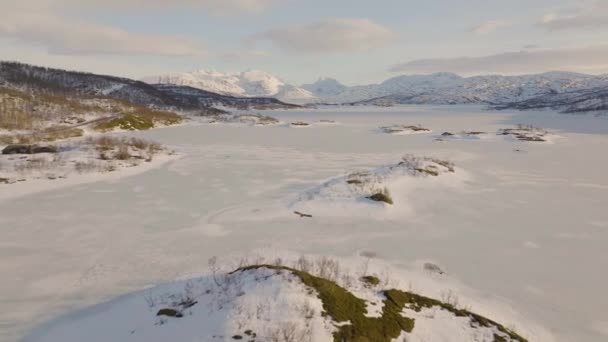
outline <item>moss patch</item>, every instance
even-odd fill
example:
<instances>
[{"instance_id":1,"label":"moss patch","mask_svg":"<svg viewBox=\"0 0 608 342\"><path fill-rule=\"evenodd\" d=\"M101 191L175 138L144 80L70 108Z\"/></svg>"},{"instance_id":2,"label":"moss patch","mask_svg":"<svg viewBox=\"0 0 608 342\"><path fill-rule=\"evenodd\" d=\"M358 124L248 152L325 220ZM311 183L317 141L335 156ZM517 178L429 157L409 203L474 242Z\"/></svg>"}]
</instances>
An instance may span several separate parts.
<instances>
[{"instance_id":1,"label":"moss patch","mask_svg":"<svg viewBox=\"0 0 608 342\"><path fill-rule=\"evenodd\" d=\"M367 312L365 301L355 296L347 290L341 287L332 281L314 276L308 273L285 267L266 265L257 265L238 269L232 273L262 268L288 271L299 277L304 284L316 291L323 304L324 314L329 316L334 322L343 323L334 334L334 342L348 341L359 342L367 341L382 342L388 342L398 337L402 331L411 332L414 326L414 320L404 317L400 314L403 308L394 303L385 302L382 316L372 318L364 316Z\"/></svg>"},{"instance_id":2,"label":"moss patch","mask_svg":"<svg viewBox=\"0 0 608 342\"><path fill-rule=\"evenodd\" d=\"M154 123L151 119L138 116L134 114L128 114L121 117L116 118L106 122L102 123L94 128L101 131L107 131L115 129L132 130L145 130L150 129L154 127Z\"/></svg>"},{"instance_id":3,"label":"moss patch","mask_svg":"<svg viewBox=\"0 0 608 342\"><path fill-rule=\"evenodd\" d=\"M323 304L323 315L327 315L334 321L341 324L333 336L335 342L389 342L399 337L402 332L413 332L415 325L414 319L403 316L402 312L406 307L419 312L424 308L430 308L436 306L451 312L458 317L469 317L472 327L480 327L495 328L502 333L519 342L527 342L526 339L511 331L500 324L481 316L440 301L408 292L393 289L384 291L385 300L381 317L367 317L366 302L332 281L318 277L302 271L287 267L268 265L254 265L237 269L230 274L263 268L279 271L288 271L296 276L307 286L315 290ZM505 338L495 334L493 342L503 342ZM361 279L368 278L372 282L380 281L375 277L368 276Z\"/></svg>"},{"instance_id":4,"label":"moss patch","mask_svg":"<svg viewBox=\"0 0 608 342\"><path fill-rule=\"evenodd\" d=\"M527 342L527 340L514 332L506 328L502 325L496 322L476 314L463 309L459 309L450 304L444 303L438 300L422 296L409 292L392 289L384 292L388 302L389 301L394 302L403 307L407 307L419 313L424 308L431 308L437 306L452 313L458 317L467 317L470 319L472 327L479 327L494 328L510 337L512 340L516 340L522 342ZM505 338L495 334L494 339L495 342L505 341Z\"/></svg>"},{"instance_id":5,"label":"moss patch","mask_svg":"<svg viewBox=\"0 0 608 342\"><path fill-rule=\"evenodd\" d=\"M145 130L154 128L156 124L167 125L172 125L180 123L183 119L178 115L171 112L156 111L147 109L138 109L132 113L126 114L108 121L100 124L95 127L96 130L105 131L109 131L114 129L133 130Z\"/></svg>"},{"instance_id":6,"label":"moss patch","mask_svg":"<svg viewBox=\"0 0 608 342\"><path fill-rule=\"evenodd\" d=\"M394 204L393 200L387 192L380 192L367 197L367 198L374 201L379 202L383 202L392 205Z\"/></svg>"},{"instance_id":7,"label":"moss patch","mask_svg":"<svg viewBox=\"0 0 608 342\"><path fill-rule=\"evenodd\" d=\"M380 283L380 281L377 277L373 276L364 276L360 278L360 281L364 283L365 285L370 287L379 285Z\"/></svg>"}]
</instances>

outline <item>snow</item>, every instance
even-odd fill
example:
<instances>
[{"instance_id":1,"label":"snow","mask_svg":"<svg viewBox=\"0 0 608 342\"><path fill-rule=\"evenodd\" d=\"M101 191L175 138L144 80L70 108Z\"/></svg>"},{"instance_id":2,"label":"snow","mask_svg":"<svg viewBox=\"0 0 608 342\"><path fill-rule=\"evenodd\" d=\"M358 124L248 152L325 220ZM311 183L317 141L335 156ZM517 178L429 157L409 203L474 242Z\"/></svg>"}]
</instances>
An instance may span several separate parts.
<instances>
[{"instance_id":1,"label":"snow","mask_svg":"<svg viewBox=\"0 0 608 342\"><path fill-rule=\"evenodd\" d=\"M225 95L248 97L275 97L281 100L294 103L306 103L311 102L314 98L312 94L307 90L291 85L284 83L281 79L266 72L253 70L243 72L223 73L211 70L200 70L194 72L169 75L153 76L143 78L144 82L154 84L158 83L165 84L167 83L172 84L188 86Z\"/></svg>"},{"instance_id":2,"label":"snow","mask_svg":"<svg viewBox=\"0 0 608 342\"><path fill-rule=\"evenodd\" d=\"M494 328L478 327L473 329L471 319L467 317L458 317L446 310L444 310L439 307L433 307L431 308L424 308L419 312L407 309L403 311L407 316L415 319L416 327L412 333L403 333L401 340L416 342L437 342L458 341L481 342L490 342L495 341L494 336L509 337Z\"/></svg>"},{"instance_id":3,"label":"snow","mask_svg":"<svg viewBox=\"0 0 608 342\"><path fill-rule=\"evenodd\" d=\"M0 201L35 193L103 180L110 181L152 170L180 157L166 149L160 151L147 161L134 159L124 160L100 160L94 146L84 142L83 137L61 141L58 145L61 153L44 153L32 155L0 155L0 179L5 180L0 195ZM141 151L131 151L135 155L139 155ZM92 134L88 136L95 136L99 134Z\"/></svg>"},{"instance_id":4,"label":"snow","mask_svg":"<svg viewBox=\"0 0 608 342\"><path fill-rule=\"evenodd\" d=\"M385 109L365 107L333 107L314 110L265 113L284 122L334 120L340 125L313 125L307 129L293 129L280 125L262 127L242 125L185 125L135 133L176 149L181 157L140 174L111 179L99 178L82 184L58 183L57 187L32 194L18 194L22 182L7 192L0 184L0 306L0 340L13 341L25 336L44 338L35 333L84 324L116 308L132 307L145 313L111 321L128 328L138 319L153 332L157 327L141 292L153 285L209 275L207 260L215 255L225 262L262 253L268 260L313 255L333 256L356 271L364 267L366 258L359 255L372 255L368 270L381 276L387 269L391 284L439 299L452 291L463 306L510 327L533 341L571 341L592 342L606 340L608 296L604 296L608 213L604 210L607 190L605 147L608 142L608 120L600 117L562 115L550 112L488 112L476 106L398 106ZM404 182L402 189L387 181L396 203L391 207L366 202L364 208L352 207L353 197L343 197L341 213L330 212L314 200L310 207L311 219L295 216L290 205L297 196L358 170L374 171L395 164L407 153L453 161L457 172L436 177L397 176L395 183ZM518 123L540 127L562 137L551 144L497 138L438 142L432 134L397 136L373 133L376 128L398 122L417 123L436 132L482 131L494 135L500 129L516 127ZM133 292L137 294L83 312L75 311ZM440 266L447 274L430 273L421 266L429 262ZM455 329L462 323L445 317L446 325ZM121 333L104 325L93 327L108 333ZM162 328L174 331L174 321L168 321ZM374 298L363 289L357 296ZM232 331L228 323L217 328ZM166 292L162 284L158 296Z\"/></svg>"},{"instance_id":5,"label":"snow","mask_svg":"<svg viewBox=\"0 0 608 342\"><path fill-rule=\"evenodd\" d=\"M368 217L373 216L379 219L390 217L398 217L410 214L411 210L409 204L417 192L428 191L434 192L441 191L441 187L458 187L466 178L465 171L452 172L446 167L435 162L414 156L405 156L397 163L377 168L373 170L357 170L331 180L298 195L296 199L289 203L288 208L292 211L297 211L307 213L315 213L315 216L331 217L342 216L352 217L357 216ZM375 202L367 198L386 189L395 202L391 205L380 202ZM436 178L418 170L427 169L440 174Z\"/></svg>"},{"instance_id":6,"label":"snow","mask_svg":"<svg viewBox=\"0 0 608 342\"><path fill-rule=\"evenodd\" d=\"M278 77L262 71L250 71L238 73L224 73L206 70L189 73L147 77L143 80L149 83L170 83L189 86L223 94L242 96L263 96L274 97L286 102L299 104L312 103L351 103L373 101L378 98L388 97L394 103L429 104L507 103L522 101L548 94L566 92L608 86L607 77L564 72L552 72L540 74L513 76L492 75L465 77L445 72L426 75L402 75L391 78L379 84L347 86L332 78L321 78L313 83L300 86L287 84Z\"/></svg>"},{"instance_id":7,"label":"snow","mask_svg":"<svg viewBox=\"0 0 608 342\"><path fill-rule=\"evenodd\" d=\"M298 278L287 272L278 273L268 268L241 272L231 275L218 275L219 280L210 275L205 277L171 283L143 291L100 306L86 313L81 313L77 319L66 318L63 325L51 326L30 337L31 340L42 341L144 341L148 342L173 340L230 341L237 335L247 339L250 334L263 341L271 341L274 336L291 335L298 341L331 341L333 328L330 321L321 315L323 308L321 300L307 290ZM177 319L155 315L161 308L180 307L179 302L197 303L183 309L184 317Z\"/></svg>"}]
</instances>

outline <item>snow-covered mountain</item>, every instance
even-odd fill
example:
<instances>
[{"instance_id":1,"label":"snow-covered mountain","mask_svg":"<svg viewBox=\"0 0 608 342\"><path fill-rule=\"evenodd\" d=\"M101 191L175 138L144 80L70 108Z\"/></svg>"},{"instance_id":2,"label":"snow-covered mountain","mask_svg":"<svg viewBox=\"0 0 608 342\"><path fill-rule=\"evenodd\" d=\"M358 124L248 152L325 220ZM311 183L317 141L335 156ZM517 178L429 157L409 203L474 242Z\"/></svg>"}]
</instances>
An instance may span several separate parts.
<instances>
[{"instance_id":1,"label":"snow-covered mountain","mask_svg":"<svg viewBox=\"0 0 608 342\"><path fill-rule=\"evenodd\" d=\"M550 94L555 94L608 87L608 75L598 76L567 72L551 72L540 74L513 76L489 75L484 76L464 77L451 73L438 73L427 75L404 75L391 78L379 84L347 86L332 78L320 78L316 82L299 86L288 84L277 77L262 71L250 71L238 73L222 73L214 71L202 70L189 73L150 77L143 79L149 83L155 83L183 85L204 90L228 95L249 97L258 96L274 97L282 101L301 104L306 103L361 104L389 105L394 104L499 104L519 102Z\"/></svg>"},{"instance_id":2,"label":"snow-covered mountain","mask_svg":"<svg viewBox=\"0 0 608 342\"><path fill-rule=\"evenodd\" d=\"M608 114L608 87L600 87L598 88L586 89L567 92L546 94L523 101L503 104L496 106L497 109L517 109L521 110L552 109L567 113L593 112L599 114Z\"/></svg>"},{"instance_id":3,"label":"snow-covered mountain","mask_svg":"<svg viewBox=\"0 0 608 342\"><path fill-rule=\"evenodd\" d=\"M334 79L330 78L320 78L315 83L302 85L302 88L309 91L317 97L322 98L333 96L336 96L344 92L348 88L338 81Z\"/></svg>"},{"instance_id":4,"label":"snow-covered mountain","mask_svg":"<svg viewBox=\"0 0 608 342\"><path fill-rule=\"evenodd\" d=\"M299 87L287 84L279 78L263 71L250 71L235 73L223 73L211 70L198 70L193 72L156 76L145 77L142 81L152 84L172 84L186 86L230 96L257 97L273 97L294 103L303 103L316 101L312 93Z\"/></svg>"},{"instance_id":5,"label":"snow-covered mountain","mask_svg":"<svg viewBox=\"0 0 608 342\"><path fill-rule=\"evenodd\" d=\"M418 104L449 104L488 103L493 104L522 101L543 95L561 93L586 89L608 86L608 77L562 72L550 72L542 74L515 76L502 76L498 75L463 77L448 73L440 73L428 75L399 76L388 80L378 85L348 88L345 92L332 98L326 98L327 102L346 103L375 103L379 101L383 103Z\"/></svg>"}]
</instances>

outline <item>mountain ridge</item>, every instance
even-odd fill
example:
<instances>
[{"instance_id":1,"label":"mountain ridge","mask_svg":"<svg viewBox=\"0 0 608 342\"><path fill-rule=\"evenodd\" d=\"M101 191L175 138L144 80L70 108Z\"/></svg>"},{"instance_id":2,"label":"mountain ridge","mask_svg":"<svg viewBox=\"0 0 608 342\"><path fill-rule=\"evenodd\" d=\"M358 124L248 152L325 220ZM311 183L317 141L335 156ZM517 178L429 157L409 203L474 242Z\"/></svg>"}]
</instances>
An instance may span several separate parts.
<instances>
[{"instance_id":1,"label":"mountain ridge","mask_svg":"<svg viewBox=\"0 0 608 342\"><path fill-rule=\"evenodd\" d=\"M426 74L398 75L377 84L347 86L332 78L321 77L317 81L299 86L286 83L280 78L262 71L252 71L237 73L224 73L207 70L203 72L183 73L170 76L149 77L142 80L149 82L153 80L181 85L187 85L196 88L244 97L261 95L273 97L285 102L304 104L373 104L377 101L381 101L383 105L402 104L497 104L523 101L547 94L568 92L608 86L608 75L592 75L563 71L553 71L542 73L511 76L495 75L461 76L454 73L446 72Z\"/></svg>"}]
</instances>

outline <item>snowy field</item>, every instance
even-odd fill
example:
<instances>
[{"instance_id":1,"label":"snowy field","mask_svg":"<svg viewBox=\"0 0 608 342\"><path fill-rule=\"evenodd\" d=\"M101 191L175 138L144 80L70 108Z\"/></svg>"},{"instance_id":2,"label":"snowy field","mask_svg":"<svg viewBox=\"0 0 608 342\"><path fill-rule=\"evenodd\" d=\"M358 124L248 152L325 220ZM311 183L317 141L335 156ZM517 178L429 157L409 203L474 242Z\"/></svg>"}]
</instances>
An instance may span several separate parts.
<instances>
[{"instance_id":1,"label":"snowy field","mask_svg":"<svg viewBox=\"0 0 608 342\"><path fill-rule=\"evenodd\" d=\"M282 124L259 127L237 124L193 124L141 132L135 135L157 141L178 152L178 157L145 172L20 195L0 195L0 341L39 341L57 326L73 324L104 311L104 305L79 313L75 311L162 283L209 274L207 259L216 256L227 263L242 256L295 257L303 254L332 256L355 268L368 261L381 272L389 270L394 280L430 296L453 291L466 306L529 335L530 341L589 342L608 340L607 284L608 246L607 176L608 119L604 117L562 115L549 112L487 112L479 107L404 106L385 109L372 108L326 109L314 111L266 112L284 122L308 122L306 130ZM439 176L392 169L407 154L454 163L454 173L433 165ZM354 174L373 179L380 187L389 187L393 206L366 200L367 188L354 191L342 184ZM508 135L496 135L502 129L515 128L518 123L547 129L547 142L523 141ZM378 128L396 125L421 126L433 131L428 134L383 134ZM423 264L433 262L447 274L425 274ZM306 219L293 214L296 210L314 216ZM456 134L442 140L442 131ZM485 132L470 137L460 132ZM371 262L360 255L375 255Z\"/></svg>"}]
</instances>

